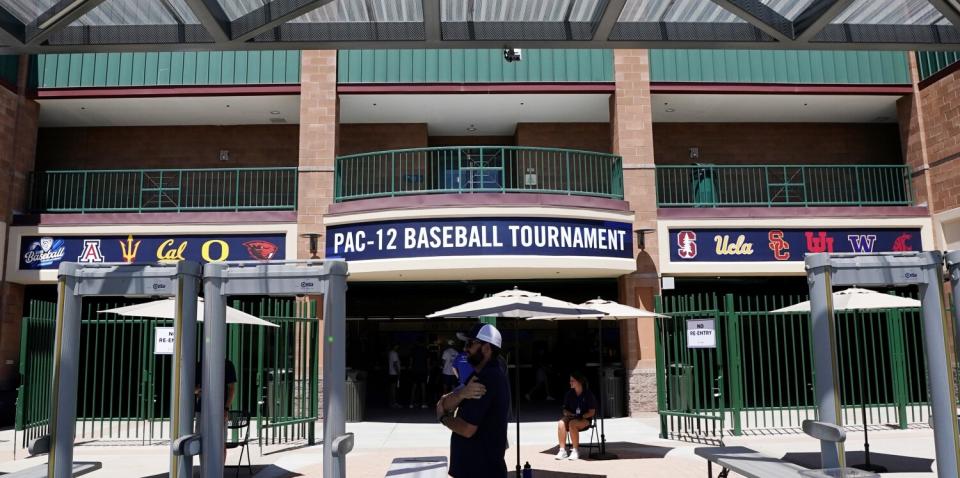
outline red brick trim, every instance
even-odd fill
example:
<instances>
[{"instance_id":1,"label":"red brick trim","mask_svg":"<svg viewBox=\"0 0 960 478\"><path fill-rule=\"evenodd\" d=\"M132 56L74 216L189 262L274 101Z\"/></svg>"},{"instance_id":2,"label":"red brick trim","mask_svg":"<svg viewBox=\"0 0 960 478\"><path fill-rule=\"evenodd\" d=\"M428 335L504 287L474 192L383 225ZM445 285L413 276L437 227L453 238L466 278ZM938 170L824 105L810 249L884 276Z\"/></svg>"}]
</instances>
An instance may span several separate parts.
<instances>
[{"instance_id":1,"label":"red brick trim","mask_svg":"<svg viewBox=\"0 0 960 478\"><path fill-rule=\"evenodd\" d=\"M745 84L711 83L651 82L651 93L715 94L803 94L826 95L904 95L912 93L912 86L908 85L807 85L785 84Z\"/></svg>"},{"instance_id":2,"label":"red brick trim","mask_svg":"<svg viewBox=\"0 0 960 478\"><path fill-rule=\"evenodd\" d=\"M615 84L611 83L499 83L495 84L341 84L337 86L337 94L431 94L474 93L478 94L491 93L611 93L615 91Z\"/></svg>"},{"instance_id":3,"label":"red brick trim","mask_svg":"<svg viewBox=\"0 0 960 478\"><path fill-rule=\"evenodd\" d=\"M247 96L270 95L300 95L300 84L294 85L254 85L232 86L172 86L138 87L90 88L81 88L37 89L36 99L104 98L157 97L210 96Z\"/></svg>"}]
</instances>

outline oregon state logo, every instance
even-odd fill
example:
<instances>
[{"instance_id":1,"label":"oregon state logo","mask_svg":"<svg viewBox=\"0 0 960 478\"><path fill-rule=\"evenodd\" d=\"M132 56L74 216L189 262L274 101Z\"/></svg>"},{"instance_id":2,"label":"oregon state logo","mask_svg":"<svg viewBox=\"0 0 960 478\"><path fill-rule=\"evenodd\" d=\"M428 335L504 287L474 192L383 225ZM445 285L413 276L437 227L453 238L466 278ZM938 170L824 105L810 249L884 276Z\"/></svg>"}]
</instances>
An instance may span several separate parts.
<instances>
[{"instance_id":1,"label":"oregon state logo","mask_svg":"<svg viewBox=\"0 0 960 478\"><path fill-rule=\"evenodd\" d=\"M686 231L681 231L677 233L678 254L681 259L694 259L697 255L696 233L688 230Z\"/></svg>"},{"instance_id":2,"label":"oregon state logo","mask_svg":"<svg viewBox=\"0 0 960 478\"><path fill-rule=\"evenodd\" d=\"M278 250L278 246L270 242L261 240L253 240L242 243L246 248L249 255L253 258L259 260L271 260Z\"/></svg>"}]
</instances>

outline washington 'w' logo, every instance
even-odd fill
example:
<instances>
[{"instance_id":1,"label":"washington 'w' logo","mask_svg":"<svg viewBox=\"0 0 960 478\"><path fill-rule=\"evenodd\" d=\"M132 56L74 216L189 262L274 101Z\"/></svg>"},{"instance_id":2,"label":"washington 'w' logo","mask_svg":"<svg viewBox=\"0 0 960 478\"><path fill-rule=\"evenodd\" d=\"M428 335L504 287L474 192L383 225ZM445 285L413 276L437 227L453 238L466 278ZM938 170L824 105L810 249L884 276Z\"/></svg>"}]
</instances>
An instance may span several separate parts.
<instances>
[{"instance_id":1,"label":"washington 'w' logo","mask_svg":"<svg viewBox=\"0 0 960 478\"><path fill-rule=\"evenodd\" d=\"M864 253L873 252L874 246L877 236L875 235L848 235L848 241L850 242L853 252Z\"/></svg>"}]
</instances>

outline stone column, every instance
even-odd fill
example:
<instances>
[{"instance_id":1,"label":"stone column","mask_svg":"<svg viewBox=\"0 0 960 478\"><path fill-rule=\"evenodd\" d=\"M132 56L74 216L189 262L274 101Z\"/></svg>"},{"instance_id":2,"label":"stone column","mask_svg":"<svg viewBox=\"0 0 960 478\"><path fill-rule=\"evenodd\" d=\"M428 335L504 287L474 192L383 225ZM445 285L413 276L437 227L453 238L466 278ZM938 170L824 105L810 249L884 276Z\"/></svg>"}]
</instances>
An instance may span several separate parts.
<instances>
[{"instance_id":1,"label":"stone column","mask_svg":"<svg viewBox=\"0 0 960 478\"><path fill-rule=\"evenodd\" d=\"M324 233L323 220L329 206L334 202L334 167L337 150L339 124L338 101L336 92L337 78L337 52L333 50L304 50L302 54L301 77L298 182L298 234ZM311 258L308 238L298 237L297 257L301 259ZM303 301L317 301L318 330L323 331L323 322L319 312L322 308L318 297L306 297ZM317 255L323 257L325 236L320 236ZM323 368L319 372L319 395L322 403ZM323 341L321 332L318 347L318 357L323 357Z\"/></svg>"},{"instance_id":2,"label":"stone column","mask_svg":"<svg viewBox=\"0 0 960 478\"><path fill-rule=\"evenodd\" d=\"M635 215L634 229L656 228L657 215L648 52L644 50L614 50L614 64L616 91L611 100L611 126L613 153L622 156L624 172L624 195ZM621 322L621 344L628 377L629 407L631 415L640 412L656 410L656 391L654 325L652 318ZM636 272L621 277L619 281L620 302L632 305L641 305L653 311L653 296L659 292L656 233L648 233L645 238L646 247L642 252L635 246Z\"/></svg>"},{"instance_id":3,"label":"stone column","mask_svg":"<svg viewBox=\"0 0 960 478\"><path fill-rule=\"evenodd\" d=\"M24 212L27 206L28 178L34 167L39 114L39 104L27 97L27 81L29 69L29 57L25 55L20 58L16 92L0 85L0 192L0 222L2 226L0 231L5 237L4 243L8 249L19 244L9 244L8 228L14 215ZM0 261L3 265L0 283L0 393L14 391L17 385L20 335L20 324L23 316L24 286L6 281L5 256Z\"/></svg>"}]
</instances>

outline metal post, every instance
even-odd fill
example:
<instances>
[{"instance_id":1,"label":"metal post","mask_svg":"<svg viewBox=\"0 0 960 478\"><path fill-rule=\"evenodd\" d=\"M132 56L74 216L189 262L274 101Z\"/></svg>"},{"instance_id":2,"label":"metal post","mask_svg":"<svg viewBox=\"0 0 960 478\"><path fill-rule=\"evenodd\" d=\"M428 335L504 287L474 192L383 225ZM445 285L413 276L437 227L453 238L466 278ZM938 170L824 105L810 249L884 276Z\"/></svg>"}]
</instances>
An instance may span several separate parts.
<instances>
[{"instance_id":1,"label":"metal post","mask_svg":"<svg viewBox=\"0 0 960 478\"><path fill-rule=\"evenodd\" d=\"M339 459L333 444L336 440L345 434L346 381L346 327L345 320L346 266L330 273L324 296L323 364L323 413L323 478L346 478L345 469L335 466Z\"/></svg>"},{"instance_id":2,"label":"metal post","mask_svg":"<svg viewBox=\"0 0 960 478\"><path fill-rule=\"evenodd\" d=\"M78 278L73 274L64 272L66 266L75 264L63 264L60 269L58 285L58 306L55 327L55 342L53 356L53 373L50 424L50 447L47 477L52 478L69 478L73 476L73 442L75 433L76 413L76 401L78 382L79 348L82 297L75 293Z\"/></svg>"},{"instance_id":3,"label":"metal post","mask_svg":"<svg viewBox=\"0 0 960 478\"><path fill-rule=\"evenodd\" d=\"M224 457L224 408L225 404L224 385L226 322L226 299L222 292L222 272L226 267L221 263L209 263L204 266L204 325L202 367L200 428L201 442L201 473L204 478L222 478Z\"/></svg>"},{"instance_id":4,"label":"metal post","mask_svg":"<svg viewBox=\"0 0 960 478\"><path fill-rule=\"evenodd\" d=\"M193 433L196 348L198 276L180 276L177 285L176 308L177 312L174 319L174 349L173 364L171 368L171 405L170 436L171 440L170 478L192 478L192 456L176 456L173 452L174 442L179 438Z\"/></svg>"},{"instance_id":5,"label":"metal post","mask_svg":"<svg viewBox=\"0 0 960 478\"><path fill-rule=\"evenodd\" d=\"M949 269L954 301L952 322L946 319L943 306L942 269L938 267L928 271L928 283L920 286L921 299L923 303L924 334L925 348L928 365L928 377L935 444L938 476L960 476L960 443L958 443L958 422L955 404L957 400L954 380L955 354L953 349L948 346L948 337L957 333L957 325L960 320L957 300L960 296L960 251L952 251L946 254L946 264Z\"/></svg>"},{"instance_id":6,"label":"metal post","mask_svg":"<svg viewBox=\"0 0 960 478\"><path fill-rule=\"evenodd\" d=\"M833 311L831 277L828 254L812 254L805 258L810 298L814 370L814 382L820 421L843 426L838 392L840 389L836 370L837 366L835 324ZM844 451L843 444L821 440L821 463L823 468L836 468L845 466Z\"/></svg>"}]
</instances>

